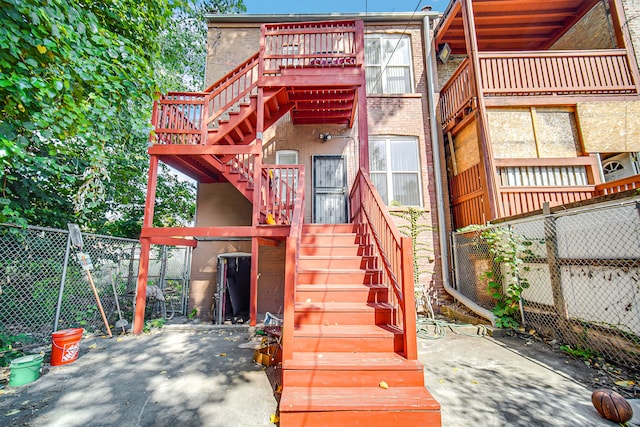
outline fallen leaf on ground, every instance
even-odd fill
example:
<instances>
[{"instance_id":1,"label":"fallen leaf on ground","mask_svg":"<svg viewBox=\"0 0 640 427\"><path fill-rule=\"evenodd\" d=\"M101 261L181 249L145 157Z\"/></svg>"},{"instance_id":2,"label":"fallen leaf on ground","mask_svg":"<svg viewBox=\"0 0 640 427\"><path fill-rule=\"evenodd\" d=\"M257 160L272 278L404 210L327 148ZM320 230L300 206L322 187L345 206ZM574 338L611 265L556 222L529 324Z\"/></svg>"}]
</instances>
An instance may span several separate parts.
<instances>
[{"instance_id":1,"label":"fallen leaf on ground","mask_svg":"<svg viewBox=\"0 0 640 427\"><path fill-rule=\"evenodd\" d=\"M270 418L270 422L273 424L275 424L279 422L279 416L275 414L271 414Z\"/></svg>"},{"instance_id":2,"label":"fallen leaf on ground","mask_svg":"<svg viewBox=\"0 0 640 427\"><path fill-rule=\"evenodd\" d=\"M635 383L635 382L631 380L622 380L618 381L615 381L615 384L619 386L626 387L631 387L636 384Z\"/></svg>"},{"instance_id":3,"label":"fallen leaf on ground","mask_svg":"<svg viewBox=\"0 0 640 427\"><path fill-rule=\"evenodd\" d=\"M385 381L381 381L379 384L379 387L384 389L388 389L389 387L389 386Z\"/></svg>"},{"instance_id":4,"label":"fallen leaf on ground","mask_svg":"<svg viewBox=\"0 0 640 427\"><path fill-rule=\"evenodd\" d=\"M18 409L15 409L11 410L6 413L5 412L5 416L9 416L14 415L20 412L20 410Z\"/></svg>"}]
</instances>

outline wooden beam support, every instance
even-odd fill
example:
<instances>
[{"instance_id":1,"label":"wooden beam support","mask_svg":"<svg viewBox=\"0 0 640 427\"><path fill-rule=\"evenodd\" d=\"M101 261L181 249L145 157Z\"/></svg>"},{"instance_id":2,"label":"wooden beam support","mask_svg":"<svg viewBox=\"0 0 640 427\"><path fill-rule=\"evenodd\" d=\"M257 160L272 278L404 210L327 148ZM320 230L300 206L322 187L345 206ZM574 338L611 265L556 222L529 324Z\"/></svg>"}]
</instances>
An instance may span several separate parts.
<instances>
[{"instance_id":1,"label":"wooden beam support","mask_svg":"<svg viewBox=\"0 0 640 427\"><path fill-rule=\"evenodd\" d=\"M252 238L251 264L250 285L250 326L255 326L257 322L258 283L259 275L259 271L258 267L259 263L259 242L258 238Z\"/></svg>"},{"instance_id":2,"label":"wooden beam support","mask_svg":"<svg viewBox=\"0 0 640 427\"><path fill-rule=\"evenodd\" d=\"M146 294L148 273L150 246L151 244L148 238L141 238L140 240L141 246L139 264L139 269L137 285L137 289L135 303L135 313L133 323L133 332L136 336L143 332L144 322L144 316L146 305Z\"/></svg>"},{"instance_id":3,"label":"wooden beam support","mask_svg":"<svg viewBox=\"0 0 640 427\"><path fill-rule=\"evenodd\" d=\"M141 237L145 238L158 237L233 237L260 237L274 239L283 238L287 236L289 232L289 225L266 225L264 226L228 226L206 227L169 227L163 228L143 227L141 231Z\"/></svg>"},{"instance_id":4,"label":"wooden beam support","mask_svg":"<svg viewBox=\"0 0 640 427\"><path fill-rule=\"evenodd\" d=\"M195 248L197 245L197 241L193 239L182 238L160 237L150 237L149 240L151 244L173 246L184 246L191 247Z\"/></svg>"},{"instance_id":5,"label":"wooden beam support","mask_svg":"<svg viewBox=\"0 0 640 427\"><path fill-rule=\"evenodd\" d=\"M478 53L478 45L472 0L461 0L462 4L462 13L464 22L466 47L469 58L469 71L472 88L476 95L478 109L477 114L477 124L480 153L483 166L487 192L487 199L486 214L489 220L497 217L499 212L498 203L495 170L493 163L493 155L488 127L488 122L482 89L481 71Z\"/></svg>"},{"instance_id":6,"label":"wooden beam support","mask_svg":"<svg viewBox=\"0 0 640 427\"><path fill-rule=\"evenodd\" d=\"M627 52L627 58L634 83L636 86L638 94L640 92L640 75L638 69L637 59L634 51L631 37L628 26L628 19L625 18L623 5L621 0L608 0L614 29L615 29L617 43L619 44L618 48L625 48Z\"/></svg>"},{"instance_id":7,"label":"wooden beam support","mask_svg":"<svg viewBox=\"0 0 640 427\"><path fill-rule=\"evenodd\" d=\"M368 174L370 169L369 160L368 118L367 109L366 80L364 70L360 69L359 82L357 88L358 133L359 147L359 168ZM357 45L357 63L365 64L364 53L365 48L364 41L364 26L363 21L359 20L356 23L356 34L355 38Z\"/></svg>"},{"instance_id":8,"label":"wooden beam support","mask_svg":"<svg viewBox=\"0 0 640 427\"><path fill-rule=\"evenodd\" d=\"M257 238L259 245L263 246L267 246L276 247L280 245L280 242L276 240L271 239L267 238L259 237Z\"/></svg>"},{"instance_id":9,"label":"wooden beam support","mask_svg":"<svg viewBox=\"0 0 640 427\"><path fill-rule=\"evenodd\" d=\"M260 154L260 149L255 145L155 145L149 148L148 152L152 155L163 155L186 156L219 155L252 154Z\"/></svg>"},{"instance_id":10,"label":"wooden beam support","mask_svg":"<svg viewBox=\"0 0 640 427\"><path fill-rule=\"evenodd\" d=\"M141 236L141 247L137 285L135 310L133 330L134 334L141 334L144 324L144 316L146 305L146 294L148 275L148 269L150 246L150 240ZM143 222L143 227L151 227L153 222L155 198L157 185L158 165L159 161L157 156L153 155L150 158L150 163L148 175L148 181Z\"/></svg>"}]
</instances>

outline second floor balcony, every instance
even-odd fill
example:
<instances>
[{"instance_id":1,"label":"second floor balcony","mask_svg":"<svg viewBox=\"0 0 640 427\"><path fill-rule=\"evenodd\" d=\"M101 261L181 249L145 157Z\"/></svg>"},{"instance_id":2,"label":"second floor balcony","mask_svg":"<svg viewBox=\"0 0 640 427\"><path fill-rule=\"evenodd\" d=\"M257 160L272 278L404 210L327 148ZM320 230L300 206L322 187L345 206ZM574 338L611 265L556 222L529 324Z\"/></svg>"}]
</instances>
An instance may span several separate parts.
<instances>
[{"instance_id":1,"label":"second floor balcony","mask_svg":"<svg viewBox=\"0 0 640 427\"><path fill-rule=\"evenodd\" d=\"M459 60L464 58L440 89L440 104L442 124L445 131L451 130L460 119L476 109L478 99L482 99L486 107L496 107L538 105L569 105L581 102L618 99L639 94L640 79L623 11L615 0L597 1L568 0L555 3L515 0L506 5L501 1L454 0L436 30L435 40L439 53L446 50ZM439 63L438 72L447 76L453 65Z\"/></svg>"}]
</instances>

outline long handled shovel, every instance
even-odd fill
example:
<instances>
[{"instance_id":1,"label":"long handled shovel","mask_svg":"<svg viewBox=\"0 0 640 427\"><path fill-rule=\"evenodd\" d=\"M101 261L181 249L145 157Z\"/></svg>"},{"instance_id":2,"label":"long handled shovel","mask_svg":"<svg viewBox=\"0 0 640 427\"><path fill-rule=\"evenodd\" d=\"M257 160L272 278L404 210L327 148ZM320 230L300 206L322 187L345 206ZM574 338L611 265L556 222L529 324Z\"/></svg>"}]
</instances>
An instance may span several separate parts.
<instances>
[{"instance_id":1,"label":"long handled shovel","mask_svg":"<svg viewBox=\"0 0 640 427\"><path fill-rule=\"evenodd\" d=\"M78 256L81 264L86 272L95 297L96 301L104 323L109 337L112 338L112 333L109 326L108 321L104 312L99 296L91 275L90 270L91 266L90 262L86 258L86 254L78 253Z\"/></svg>"}]
</instances>

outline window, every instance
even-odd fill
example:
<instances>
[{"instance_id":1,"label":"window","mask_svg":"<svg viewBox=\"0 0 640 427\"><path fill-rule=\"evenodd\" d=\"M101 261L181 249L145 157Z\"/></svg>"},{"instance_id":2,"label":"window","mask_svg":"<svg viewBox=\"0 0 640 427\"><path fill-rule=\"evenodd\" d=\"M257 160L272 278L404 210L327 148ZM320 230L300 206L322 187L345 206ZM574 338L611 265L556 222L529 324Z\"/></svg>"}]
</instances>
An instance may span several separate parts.
<instances>
[{"instance_id":1,"label":"window","mask_svg":"<svg viewBox=\"0 0 640 427\"><path fill-rule=\"evenodd\" d=\"M276 165L298 165L298 151L292 150L278 150L276 153ZM276 179L279 184L280 180L281 174L284 181L289 187L293 187L294 193L297 189L297 174L294 170L280 171L278 169Z\"/></svg>"},{"instance_id":2,"label":"window","mask_svg":"<svg viewBox=\"0 0 640 427\"><path fill-rule=\"evenodd\" d=\"M367 89L367 94L400 94L413 92L410 44L409 36L403 35L379 34L365 35L365 54Z\"/></svg>"},{"instance_id":3,"label":"window","mask_svg":"<svg viewBox=\"0 0 640 427\"><path fill-rule=\"evenodd\" d=\"M387 205L394 201L406 206L422 206L420 179L420 165L417 139L408 137L386 137L384 138L371 138L369 146L370 160L370 173L372 181L382 198Z\"/></svg>"}]
</instances>

